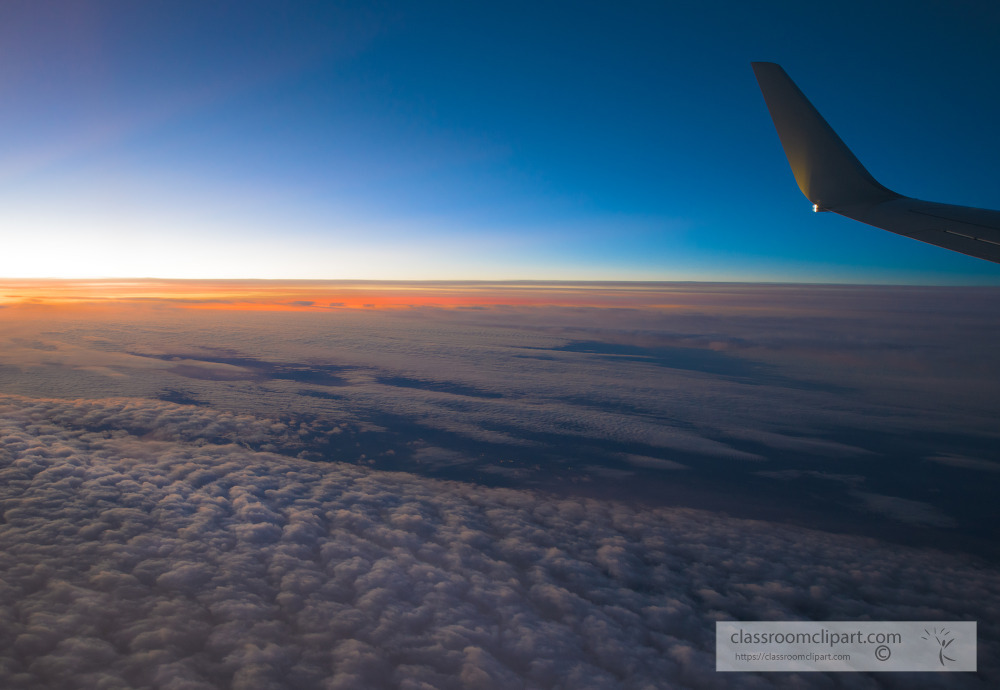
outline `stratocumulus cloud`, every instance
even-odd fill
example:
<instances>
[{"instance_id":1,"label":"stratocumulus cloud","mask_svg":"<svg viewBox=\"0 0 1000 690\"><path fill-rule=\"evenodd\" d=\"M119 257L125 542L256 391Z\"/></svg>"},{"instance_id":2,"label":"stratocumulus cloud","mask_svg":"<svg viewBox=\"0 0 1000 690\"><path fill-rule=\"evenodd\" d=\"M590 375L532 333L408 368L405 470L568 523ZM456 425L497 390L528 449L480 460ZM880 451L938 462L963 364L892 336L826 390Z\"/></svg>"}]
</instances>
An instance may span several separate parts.
<instances>
[{"instance_id":1,"label":"stratocumulus cloud","mask_svg":"<svg viewBox=\"0 0 1000 690\"><path fill-rule=\"evenodd\" d=\"M220 430L280 444L290 430L266 419L156 401L126 400L76 402L5 397L0 408L0 572L0 656L0 682L4 687L117 688L509 688L797 687L820 678L790 674L717 676L714 671L714 621L721 619L976 619L980 627L980 673L947 676L948 687L988 687L999 681L997 571L961 556L684 509L646 508L610 500L557 498L536 491L496 489L252 451L237 443L208 441ZM849 675L836 678L842 687L940 687L940 678ZM136 435L150 423L166 430L159 436Z\"/></svg>"}]
</instances>

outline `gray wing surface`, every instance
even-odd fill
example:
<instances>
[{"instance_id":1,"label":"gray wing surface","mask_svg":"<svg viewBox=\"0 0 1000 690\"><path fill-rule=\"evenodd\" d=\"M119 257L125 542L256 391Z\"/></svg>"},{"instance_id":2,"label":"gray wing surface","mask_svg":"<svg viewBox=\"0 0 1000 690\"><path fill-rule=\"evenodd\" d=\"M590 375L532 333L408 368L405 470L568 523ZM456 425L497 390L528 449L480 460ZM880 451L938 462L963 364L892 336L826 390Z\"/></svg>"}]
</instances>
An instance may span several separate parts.
<instances>
[{"instance_id":1,"label":"gray wing surface","mask_svg":"<svg viewBox=\"0 0 1000 690\"><path fill-rule=\"evenodd\" d=\"M849 218L905 236L978 258L1000 263L1000 211L936 203L903 196L888 189L875 180L779 65L765 62L753 62L752 66L798 186L817 211L831 211Z\"/></svg>"}]
</instances>

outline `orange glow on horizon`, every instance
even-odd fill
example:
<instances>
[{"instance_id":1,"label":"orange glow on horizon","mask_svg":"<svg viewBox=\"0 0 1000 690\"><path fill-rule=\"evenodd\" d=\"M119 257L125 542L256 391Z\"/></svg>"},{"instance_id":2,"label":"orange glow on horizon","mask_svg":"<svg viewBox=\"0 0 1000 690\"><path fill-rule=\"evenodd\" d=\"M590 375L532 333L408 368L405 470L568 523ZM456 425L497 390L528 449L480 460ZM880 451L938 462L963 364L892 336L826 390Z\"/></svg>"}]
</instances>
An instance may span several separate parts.
<instances>
[{"instance_id":1,"label":"orange glow on horizon","mask_svg":"<svg viewBox=\"0 0 1000 690\"><path fill-rule=\"evenodd\" d=\"M647 282L471 281L323 281L115 279L93 280L28 279L0 279L0 317L44 318L60 314L68 317L105 315L120 318L140 318L144 315L223 312L277 312L321 315L347 311L413 311L438 309L472 314L475 310L592 309L627 309L677 313L688 312L723 314L771 313L786 316L815 311L813 302L796 298L801 288L793 284L768 286L743 283ZM839 287L839 292L851 293L864 287ZM786 299L775 301L775 294L784 295Z\"/></svg>"},{"instance_id":2,"label":"orange glow on horizon","mask_svg":"<svg viewBox=\"0 0 1000 690\"><path fill-rule=\"evenodd\" d=\"M561 306L578 307L675 308L683 304L664 304L664 293L678 290L663 284L626 283L490 282L315 281L78 280L23 280L0 280L0 306L22 309L71 309L90 310L128 306L164 309L318 312L342 309L403 310L417 308L465 309L481 307L501 307Z\"/></svg>"}]
</instances>

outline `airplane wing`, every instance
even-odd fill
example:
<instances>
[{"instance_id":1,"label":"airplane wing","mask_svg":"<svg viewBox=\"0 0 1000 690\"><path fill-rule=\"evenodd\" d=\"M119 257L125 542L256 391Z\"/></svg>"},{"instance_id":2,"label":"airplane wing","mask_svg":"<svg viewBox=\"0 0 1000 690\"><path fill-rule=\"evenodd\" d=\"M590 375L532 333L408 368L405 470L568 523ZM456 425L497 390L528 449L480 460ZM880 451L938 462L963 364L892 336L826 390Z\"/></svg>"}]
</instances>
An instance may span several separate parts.
<instances>
[{"instance_id":1,"label":"airplane wing","mask_svg":"<svg viewBox=\"0 0 1000 690\"><path fill-rule=\"evenodd\" d=\"M1000 211L936 203L902 196L886 188L875 180L779 65L766 62L753 62L752 67L797 183L803 193L814 205L814 211L830 211L858 221L918 240L1000 264Z\"/></svg>"}]
</instances>

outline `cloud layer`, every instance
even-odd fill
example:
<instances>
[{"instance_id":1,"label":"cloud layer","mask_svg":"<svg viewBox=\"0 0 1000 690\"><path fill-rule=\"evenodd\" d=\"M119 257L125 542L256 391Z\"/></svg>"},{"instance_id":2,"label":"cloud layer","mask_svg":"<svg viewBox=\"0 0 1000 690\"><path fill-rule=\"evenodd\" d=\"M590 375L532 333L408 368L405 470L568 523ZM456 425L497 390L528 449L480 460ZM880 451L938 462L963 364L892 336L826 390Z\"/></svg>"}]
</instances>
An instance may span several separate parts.
<instances>
[{"instance_id":1,"label":"cloud layer","mask_svg":"<svg viewBox=\"0 0 1000 690\"><path fill-rule=\"evenodd\" d=\"M979 289L729 285L364 285L364 291L391 294L397 309L291 308L290 301L326 304L343 285L170 284L139 281L125 285L52 284L36 306L14 305L0 311L0 391L35 398L92 399L103 410L82 422L90 431L118 430L165 440L200 426L203 443L233 442L247 448L512 487L573 488L667 505L683 505L864 534L997 556L997 455L1000 364L992 351L1000 336L997 291ZM205 423L197 410L151 407L135 418L112 413L107 398L147 398L228 414ZM277 310L190 310L191 300L215 300ZM53 306L71 297L105 305ZM851 484L829 478L853 476Z\"/></svg>"},{"instance_id":2,"label":"cloud layer","mask_svg":"<svg viewBox=\"0 0 1000 690\"><path fill-rule=\"evenodd\" d=\"M490 298L467 286L397 286L394 301L425 291L410 309L331 309L314 294L263 295L250 311L186 310L247 300L200 294L201 286L187 283L184 296L140 295L124 306L102 292L107 306L11 305L0 312L0 684L13 688L330 688L989 687L1000 684L996 534L998 363L993 353L1000 331L995 291L742 285L629 287L505 286ZM981 670L977 675L716 675L714 669L714 620L731 619L979 620ZM470 293L461 306L429 307L459 294Z\"/></svg>"},{"instance_id":3,"label":"cloud layer","mask_svg":"<svg viewBox=\"0 0 1000 690\"><path fill-rule=\"evenodd\" d=\"M650 508L608 500L559 498L537 491L497 489L251 451L239 443L212 441L228 433L276 445L298 430L261 417L145 400L63 401L4 397L0 406L0 685L11 688L479 688L834 687L944 687L944 679L926 676L716 675L713 668L715 619L979 619L980 673L947 676L948 687L987 687L1000 681L998 635L1000 580L996 570L964 557L693 510Z\"/></svg>"}]
</instances>

